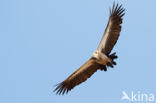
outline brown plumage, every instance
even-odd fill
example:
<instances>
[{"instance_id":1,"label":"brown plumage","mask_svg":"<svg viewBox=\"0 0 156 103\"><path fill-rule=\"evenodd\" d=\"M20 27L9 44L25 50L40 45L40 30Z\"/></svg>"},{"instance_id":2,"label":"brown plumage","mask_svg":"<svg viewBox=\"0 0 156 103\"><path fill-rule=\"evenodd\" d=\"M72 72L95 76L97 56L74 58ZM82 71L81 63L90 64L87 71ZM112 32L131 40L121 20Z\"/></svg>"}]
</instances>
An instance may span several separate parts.
<instances>
[{"instance_id":1,"label":"brown plumage","mask_svg":"<svg viewBox=\"0 0 156 103\"><path fill-rule=\"evenodd\" d=\"M95 72L98 70L99 66L100 65L96 63L94 59L95 58L90 58L89 60L78 69L71 75L65 80L61 83L58 84L58 86L54 91L58 90L57 91L56 93L60 94L62 93L63 95L66 91L67 94L69 90L70 90L77 85L83 82L88 78Z\"/></svg>"},{"instance_id":2,"label":"brown plumage","mask_svg":"<svg viewBox=\"0 0 156 103\"><path fill-rule=\"evenodd\" d=\"M121 30L121 25L120 25L122 22L122 17L123 17L125 13L124 14L125 9L122 8L122 5L119 6L118 3L115 8L115 2L113 5L112 11L110 8L110 16L109 21L106 28L102 39L98 48L99 49L101 49L103 53L107 54L108 55L110 53L117 41ZM105 40L106 35L107 37Z\"/></svg>"},{"instance_id":3,"label":"brown plumage","mask_svg":"<svg viewBox=\"0 0 156 103\"><path fill-rule=\"evenodd\" d=\"M62 82L58 84L57 85L56 89L53 91L56 91L56 94L62 94L67 93L76 86L85 81L95 72L99 69L102 70L107 71L107 68L105 67L113 67L113 65L116 65L116 62L113 60L117 58L118 57L114 53L110 55L110 53L117 41L120 33L121 29L122 18L125 13L124 14L125 9L122 8L122 5L115 5L115 3L114 2L112 10L110 10L110 14L109 21L107 25L106 29L98 47L96 51L90 59L78 69L73 73L66 79ZM98 61L103 61L101 62L96 62ZM102 63L104 64L99 64Z\"/></svg>"}]
</instances>

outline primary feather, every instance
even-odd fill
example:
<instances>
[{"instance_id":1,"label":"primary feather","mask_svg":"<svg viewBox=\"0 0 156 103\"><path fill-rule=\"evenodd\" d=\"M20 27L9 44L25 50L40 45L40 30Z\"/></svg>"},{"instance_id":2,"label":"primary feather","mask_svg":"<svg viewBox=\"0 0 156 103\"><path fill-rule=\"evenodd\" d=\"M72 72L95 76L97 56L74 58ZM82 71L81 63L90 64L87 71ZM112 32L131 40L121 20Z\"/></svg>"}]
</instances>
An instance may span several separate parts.
<instances>
[{"instance_id":1,"label":"primary feather","mask_svg":"<svg viewBox=\"0 0 156 103\"><path fill-rule=\"evenodd\" d=\"M112 10L110 10L110 15L108 23L103 36L97 49L98 51L102 51L104 54L108 55L111 51L116 43L120 34L121 29L122 17L123 17L125 13L124 14L125 9L122 8L122 5L119 6L117 3L116 7L114 2Z\"/></svg>"}]
</instances>

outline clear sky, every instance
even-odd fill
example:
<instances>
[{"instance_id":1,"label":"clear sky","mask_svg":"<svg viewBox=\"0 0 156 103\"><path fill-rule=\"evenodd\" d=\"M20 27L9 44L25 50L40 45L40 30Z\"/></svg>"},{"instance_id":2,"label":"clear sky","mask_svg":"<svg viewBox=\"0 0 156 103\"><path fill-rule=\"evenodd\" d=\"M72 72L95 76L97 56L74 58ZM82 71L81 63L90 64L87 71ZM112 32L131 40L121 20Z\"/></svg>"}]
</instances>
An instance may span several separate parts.
<instances>
[{"instance_id":1,"label":"clear sky","mask_svg":"<svg viewBox=\"0 0 156 103\"><path fill-rule=\"evenodd\" d=\"M156 20L156 0L115 0L119 3L124 5L123 6L126 10L126 14L123 19L122 30L119 39L112 52L116 52L119 58L116 60L117 64L114 69L110 68L107 72L98 71L90 78L85 82L75 88L66 95L62 96L56 95L53 93L54 85L62 81L78 68L86 61L88 60L99 44L109 18L109 7L113 5L113 0L1 0L0 3L0 103L126 103L121 100L123 90L130 94L131 91L145 93L152 93L156 95Z\"/></svg>"}]
</instances>

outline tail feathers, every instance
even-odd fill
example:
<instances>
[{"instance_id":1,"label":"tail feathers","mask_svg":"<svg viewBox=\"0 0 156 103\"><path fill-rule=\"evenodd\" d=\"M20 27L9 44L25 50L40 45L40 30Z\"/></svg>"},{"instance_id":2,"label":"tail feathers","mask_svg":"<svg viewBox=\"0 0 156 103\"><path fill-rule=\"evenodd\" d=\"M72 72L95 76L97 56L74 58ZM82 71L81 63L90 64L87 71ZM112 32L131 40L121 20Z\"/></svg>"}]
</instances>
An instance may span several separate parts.
<instances>
[{"instance_id":1,"label":"tail feathers","mask_svg":"<svg viewBox=\"0 0 156 103\"><path fill-rule=\"evenodd\" d=\"M112 61L107 63L107 65L105 65L99 64L99 67L101 71L107 71L108 66L109 67L113 68L115 64L116 66L117 64L114 60L118 58L118 55L117 57L116 52L114 52L114 53L108 56Z\"/></svg>"},{"instance_id":2,"label":"tail feathers","mask_svg":"<svg viewBox=\"0 0 156 103\"><path fill-rule=\"evenodd\" d=\"M112 53L114 54L109 55L109 57L112 61L107 63L107 67L109 67L113 68L115 64L116 65L118 64L113 60L118 58L117 54L116 56L116 52Z\"/></svg>"}]
</instances>

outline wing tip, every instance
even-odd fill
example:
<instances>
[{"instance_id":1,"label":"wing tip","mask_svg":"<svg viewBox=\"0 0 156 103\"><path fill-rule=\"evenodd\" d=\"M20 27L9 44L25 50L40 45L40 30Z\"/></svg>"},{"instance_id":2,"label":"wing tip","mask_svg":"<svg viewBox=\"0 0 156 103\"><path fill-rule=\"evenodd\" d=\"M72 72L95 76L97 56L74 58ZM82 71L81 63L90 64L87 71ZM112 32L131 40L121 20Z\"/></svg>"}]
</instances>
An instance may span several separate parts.
<instances>
[{"instance_id":1,"label":"wing tip","mask_svg":"<svg viewBox=\"0 0 156 103\"><path fill-rule=\"evenodd\" d=\"M125 14L125 10L122 6L122 4L118 5L120 4L118 3L113 2L113 5L111 10L110 11L110 15L113 16L118 16L123 17Z\"/></svg>"},{"instance_id":2,"label":"wing tip","mask_svg":"<svg viewBox=\"0 0 156 103\"><path fill-rule=\"evenodd\" d=\"M67 94L70 89L68 89L65 85L65 81L62 82L55 85L53 85L57 87L52 91L57 93L55 94L58 95L56 94L60 95L64 95L65 92Z\"/></svg>"}]
</instances>

